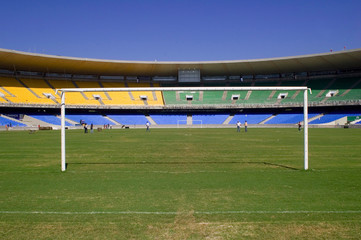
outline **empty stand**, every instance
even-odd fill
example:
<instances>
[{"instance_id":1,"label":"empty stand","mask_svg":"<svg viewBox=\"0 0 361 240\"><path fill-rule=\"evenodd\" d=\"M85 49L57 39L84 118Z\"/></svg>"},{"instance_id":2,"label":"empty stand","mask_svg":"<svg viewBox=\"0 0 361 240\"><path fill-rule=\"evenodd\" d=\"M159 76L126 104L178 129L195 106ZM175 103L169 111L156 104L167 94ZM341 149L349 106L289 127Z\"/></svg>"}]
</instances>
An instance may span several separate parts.
<instances>
[{"instance_id":1,"label":"empty stand","mask_svg":"<svg viewBox=\"0 0 361 240\"><path fill-rule=\"evenodd\" d=\"M131 94L133 97L133 104L152 105L163 105L163 101L161 92L159 91L152 91L154 92L148 91L143 92L141 91L133 91L135 92L131 92ZM128 86L129 88L146 87L151 87L149 83L129 83Z\"/></svg>"},{"instance_id":2,"label":"empty stand","mask_svg":"<svg viewBox=\"0 0 361 240\"><path fill-rule=\"evenodd\" d=\"M361 79L359 78L341 78L334 82L334 84L330 86L329 90L337 90L339 91L337 95L326 99L328 101L339 101L352 100L356 100L361 99Z\"/></svg>"},{"instance_id":3,"label":"empty stand","mask_svg":"<svg viewBox=\"0 0 361 240\"><path fill-rule=\"evenodd\" d=\"M174 125L178 124L182 124L182 125L187 123L187 114L150 114L150 117L159 125L165 125L170 124Z\"/></svg>"},{"instance_id":4,"label":"empty stand","mask_svg":"<svg viewBox=\"0 0 361 240\"><path fill-rule=\"evenodd\" d=\"M44 98L48 100L47 103L48 104L57 104L59 103L56 99L55 93L53 89L42 79L32 79L23 78L19 79L24 85L28 87L31 92L40 98L44 99Z\"/></svg>"},{"instance_id":5,"label":"empty stand","mask_svg":"<svg viewBox=\"0 0 361 240\"><path fill-rule=\"evenodd\" d=\"M108 117L114 120L120 124L125 125L146 125L144 124L148 121L145 115L135 114L109 114Z\"/></svg>"},{"instance_id":6,"label":"empty stand","mask_svg":"<svg viewBox=\"0 0 361 240\"><path fill-rule=\"evenodd\" d=\"M107 96L104 92L84 92L85 98L87 98L89 100L93 100L97 101L97 104L104 105L106 104L104 103L109 101L107 100L109 100ZM101 87L98 82L84 81L74 81L78 88L99 88Z\"/></svg>"},{"instance_id":7,"label":"empty stand","mask_svg":"<svg viewBox=\"0 0 361 240\"><path fill-rule=\"evenodd\" d=\"M11 118L6 118L2 116L0 116L0 125L2 126L6 126L6 125L14 127L25 127L26 125L22 123L20 123L16 121L9 119Z\"/></svg>"},{"instance_id":8,"label":"empty stand","mask_svg":"<svg viewBox=\"0 0 361 240\"><path fill-rule=\"evenodd\" d=\"M61 120L57 116L48 114L40 114L42 115L36 114L30 114L29 116L31 117L39 120L50 124L53 125L61 125ZM65 125L68 126L74 126L73 124L66 122L65 121Z\"/></svg>"},{"instance_id":9,"label":"empty stand","mask_svg":"<svg viewBox=\"0 0 361 240\"><path fill-rule=\"evenodd\" d=\"M193 114L192 116L193 124L200 124L200 121L202 121L202 124L223 124L229 115L230 114Z\"/></svg>"},{"instance_id":10,"label":"empty stand","mask_svg":"<svg viewBox=\"0 0 361 240\"><path fill-rule=\"evenodd\" d=\"M89 124L93 123L95 125L103 125L107 124L111 125L115 125L115 124L101 115L87 114L67 114L66 117L67 118L71 120L80 124L80 122L82 119L85 123Z\"/></svg>"},{"instance_id":11,"label":"empty stand","mask_svg":"<svg viewBox=\"0 0 361 240\"><path fill-rule=\"evenodd\" d=\"M106 92L111 99L112 100L103 100L106 105L131 105L132 103L132 102L127 92ZM103 87L106 88L124 88L125 86L125 84L124 83L116 82L102 82Z\"/></svg>"},{"instance_id":12,"label":"empty stand","mask_svg":"<svg viewBox=\"0 0 361 240\"><path fill-rule=\"evenodd\" d=\"M256 104L279 105L287 104L290 105L303 105L303 94L299 91L166 91L162 92L158 91L147 91L143 92L135 91L129 91L127 92L68 92L66 95L66 104L78 106L150 106L181 105L194 106L205 105L249 105ZM119 88L156 87L159 85L154 83L118 82L112 82L108 80L98 81L88 81L66 79L62 80L38 79L34 79L22 77L0 77L0 104L4 105L13 103L18 104L40 105L43 104L55 106L60 104L60 95L55 95L55 89L68 88ZM361 100L361 77L323 78L310 77L299 80L272 81L268 80L256 80L241 82L232 82L225 84L231 86L302 86L306 85L312 89L312 95L309 95L309 102L321 105L325 102L329 104L333 102L340 102L341 104L348 101L354 103ZM204 85L213 85L224 86L225 83L215 82L217 83L207 82ZM335 91L334 96L330 97L325 96L331 91ZM279 98L280 93L287 97ZM172 83L166 83L165 84L172 85Z\"/></svg>"},{"instance_id":13,"label":"empty stand","mask_svg":"<svg viewBox=\"0 0 361 240\"><path fill-rule=\"evenodd\" d=\"M73 105L100 105L99 101L94 99L95 98L90 99L86 99L80 92L68 92L66 95L66 104ZM72 81L56 80L48 80L48 81L53 87L57 89L66 88L76 88L76 86Z\"/></svg>"},{"instance_id":14,"label":"empty stand","mask_svg":"<svg viewBox=\"0 0 361 240\"><path fill-rule=\"evenodd\" d=\"M354 113L348 112L350 113L341 113L336 112L332 113L328 113L310 122L309 124L324 124L328 123L333 122L342 118L350 116L360 116L361 114L361 112Z\"/></svg>"},{"instance_id":15,"label":"empty stand","mask_svg":"<svg viewBox=\"0 0 361 240\"><path fill-rule=\"evenodd\" d=\"M236 124L238 120L239 121L243 124L246 120L248 124L258 124L265 120L266 119L272 116L272 114L257 114L253 113L251 114L235 114L231 121L230 120L229 124Z\"/></svg>"},{"instance_id":16,"label":"empty stand","mask_svg":"<svg viewBox=\"0 0 361 240\"><path fill-rule=\"evenodd\" d=\"M268 121L265 122L265 124L295 124L299 122L303 122L304 121L304 117L303 113L282 113L284 114L279 114L274 117ZM315 117L316 116L320 114L316 113L311 113L313 114L308 114L308 119Z\"/></svg>"},{"instance_id":17,"label":"empty stand","mask_svg":"<svg viewBox=\"0 0 361 240\"><path fill-rule=\"evenodd\" d=\"M42 88L39 86L43 85L39 82L42 80L34 80L30 82L30 86L25 85L20 79L4 77L0 77L0 82L2 89L2 93L6 99L13 103L30 104L49 104L53 105L57 103L42 94L42 91L48 91L50 88ZM31 88L33 87L38 93L41 93L40 95L36 94Z\"/></svg>"}]
</instances>

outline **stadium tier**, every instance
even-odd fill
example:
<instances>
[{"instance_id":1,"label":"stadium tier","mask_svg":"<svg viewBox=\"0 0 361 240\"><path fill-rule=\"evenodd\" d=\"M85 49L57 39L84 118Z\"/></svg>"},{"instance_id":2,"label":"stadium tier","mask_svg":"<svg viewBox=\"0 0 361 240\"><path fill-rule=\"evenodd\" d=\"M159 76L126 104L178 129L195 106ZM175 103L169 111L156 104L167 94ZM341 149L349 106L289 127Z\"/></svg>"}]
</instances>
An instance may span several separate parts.
<instances>
[{"instance_id":1,"label":"stadium tier","mask_svg":"<svg viewBox=\"0 0 361 240\"><path fill-rule=\"evenodd\" d=\"M55 94L55 89L70 88L103 88L107 87L116 88L122 88L127 87L124 83L114 82L107 82L101 83L94 81L53 80L41 79L34 79L7 77L0 77L0 97L0 103L12 105L10 104L45 105L60 105L60 96ZM75 92L68 93L66 96L66 103L70 105L86 106L127 105L146 105L163 106L163 98L161 92L157 91L147 92L133 92L129 91L129 92ZM129 87L150 87L150 84L138 84L129 84Z\"/></svg>"},{"instance_id":2,"label":"stadium tier","mask_svg":"<svg viewBox=\"0 0 361 240\"><path fill-rule=\"evenodd\" d=\"M187 114L151 114L150 117L154 120L156 124L161 125L167 125L171 124L172 125L186 125L187 123Z\"/></svg>"},{"instance_id":3,"label":"stadium tier","mask_svg":"<svg viewBox=\"0 0 361 240\"><path fill-rule=\"evenodd\" d=\"M224 124L224 123L229 116L229 114L225 114L219 113L221 114L193 114L192 117L192 123L195 124Z\"/></svg>"},{"instance_id":4,"label":"stadium tier","mask_svg":"<svg viewBox=\"0 0 361 240\"><path fill-rule=\"evenodd\" d=\"M81 124L85 123L89 125L91 124L98 125L115 125L115 123L111 121L107 118L101 115L93 114L67 114L66 117L68 119L77 123L77 124Z\"/></svg>"},{"instance_id":5,"label":"stadium tier","mask_svg":"<svg viewBox=\"0 0 361 240\"><path fill-rule=\"evenodd\" d=\"M192 125L209 126L213 125L234 126L238 121L244 124L246 120L248 124L256 124L265 126L267 125L284 124L294 125L299 122L303 123L303 113L278 113L239 113L235 114L221 113L212 113L208 114L190 113L186 114L178 113L170 113L145 115L141 114L117 114L111 113L102 115L89 113L87 114L66 114L65 125L69 127L79 126L84 123L98 125L102 126L107 125L122 127L129 126L144 126L148 121L152 124L160 126L165 125ZM309 124L314 125L338 125L346 123L360 124L361 120L361 110L357 112L350 110L345 111L331 112L311 112L308 114ZM61 126L60 117L54 114L33 113L26 115L27 122L22 123L23 120L17 120L7 116L2 116L0 120L0 126L24 127L28 124L30 126ZM41 121L41 122L31 122L28 117Z\"/></svg>"},{"instance_id":6,"label":"stadium tier","mask_svg":"<svg viewBox=\"0 0 361 240\"><path fill-rule=\"evenodd\" d=\"M286 114L279 114L275 116L269 120L264 123L267 124L296 124L299 122L303 122L303 114L299 113L300 114L290 114L284 113ZM308 114L308 117L309 119L317 116L321 114L315 113L311 113L313 114Z\"/></svg>"},{"instance_id":7,"label":"stadium tier","mask_svg":"<svg viewBox=\"0 0 361 240\"><path fill-rule=\"evenodd\" d=\"M35 86L39 87L43 85L38 81L32 81L26 82L30 85L26 85L18 78L0 77L0 81L2 92L2 97L9 103L33 104L54 104L54 102L42 94L39 95L31 89L40 89ZM47 89L43 89L44 93L49 92L49 88Z\"/></svg>"},{"instance_id":8,"label":"stadium tier","mask_svg":"<svg viewBox=\"0 0 361 240\"><path fill-rule=\"evenodd\" d=\"M144 115L136 114L109 114L106 116L115 121L119 124L122 125L143 125L148 121L147 119Z\"/></svg>"},{"instance_id":9,"label":"stadium tier","mask_svg":"<svg viewBox=\"0 0 361 240\"><path fill-rule=\"evenodd\" d=\"M17 113L29 116L25 125L35 126L37 121L54 126L60 125L61 92L55 93L57 89L71 88L75 90L97 88L105 91L65 92L66 125L70 127L76 126L80 120L98 125L143 125L148 121L153 125L234 125L237 121L260 125L293 124L303 120L304 91L298 90L257 89L253 87L308 87L313 91L308 93L308 103L310 124L359 123L344 118L354 116L352 111L361 109L361 49L349 50L340 52L281 58L240 61L190 62L148 62L106 61L94 59L68 58L27 53L4 49L0 49L0 114ZM252 87L252 89L242 90L231 88L224 88L219 90L189 89L189 87ZM145 91L138 91L133 88L150 88ZM115 88L123 88L123 91L111 91ZM173 89L155 89L158 87L168 87ZM343 109L342 113L334 112Z\"/></svg>"},{"instance_id":10,"label":"stadium tier","mask_svg":"<svg viewBox=\"0 0 361 240\"><path fill-rule=\"evenodd\" d=\"M252 113L250 114L235 114L231 121L230 120L229 124L234 124L234 126L237 122L238 121L242 123L244 123L246 120L248 124L259 124L271 117L272 117L272 114Z\"/></svg>"},{"instance_id":11,"label":"stadium tier","mask_svg":"<svg viewBox=\"0 0 361 240\"><path fill-rule=\"evenodd\" d=\"M28 116L39 120L49 124L52 125L61 125L61 121L60 118L54 115L44 114L32 114ZM68 122L65 122L65 125L68 126L73 126L75 125Z\"/></svg>"},{"instance_id":12,"label":"stadium tier","mask_svg":"<svg viewBox=\"0 0 361 240\"><path fill-rule=\"evenodd\" d=\"M261 104L277 106L288 105L303 104L303 94L299 91L163 91L150 91L144 92L138 91L128 92L69 92L66 96L66 104L74 106L149 106L180 105L244 105ZM55 89L68 88L113 88L156 87L160 84L140 83L130 83L89 81L57 80L33 79L14 77L0 77L0 104L7 105L17 104L36 105L51 105L49 106L59 105L60 101L60 96L55 94ZM351 78L327 79L321 79L286 81L265 81L254 84L254 86L309 86L312 90L312 95L309 95L309 102L314 105L322 105L327 102L330 103L344 103L361 100L361 78L349 77Z\"/></svg>"},{"instance_id":13,"label":"stadium tier","mask_svg":"<svg viewBox=\"0 0 361 240\"><path fill-rule=\"evenodd\" d=\"M7 118L0 116L0 126L4 126L13 127L17 126L21 127L25 127L26 125L22 123L20 123L17 121L15 121L9 118Z\"/></svg>"},{"instance_id":14,"label":"stadium tier","mask_svg":"<svg viewBox=\"0 0 361 240\"><path fill-rule=\"evenodd\" d=\"M333 112L325 114L311 121L310 124L324 124L336 121L344 118L346 122L348 117L357 117L361 116L361 111L356 112L354 111L348 111L347 113L345 112L339 111L337 112Z\"/></svg>"}]
</instances>

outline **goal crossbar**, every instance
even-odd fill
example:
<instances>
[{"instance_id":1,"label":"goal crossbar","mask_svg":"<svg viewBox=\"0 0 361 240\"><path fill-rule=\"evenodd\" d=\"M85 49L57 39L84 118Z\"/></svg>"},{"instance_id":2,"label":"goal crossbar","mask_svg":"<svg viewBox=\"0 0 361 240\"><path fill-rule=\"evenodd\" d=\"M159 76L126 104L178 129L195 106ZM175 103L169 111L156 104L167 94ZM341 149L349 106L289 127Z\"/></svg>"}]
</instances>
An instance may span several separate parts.
<instances>
[{"instance_id":1,"label":"goal crossbar","mask_svg":"<svg viewBox=\"0 0 361 240\"><path fill-rule=\"evenodd\" d=\"M279 91L304 91L304 103L303 105L304 119L304 169L307 170L308 168L308 90L312 95L311 89L307 87L303 86L297 87L282 87L276 86L278 87L150 87L128 88L68 88L56 89L55 95L61 92L61 171L66 171L66 163L65 140L65 106L66 108L65 99L65 94L68 92L122 92L145 91Z\"/></svg>"},{"instance_id":2,"label":"goal crossbar","mask_svg":"<svg viewBox=\"0 0 361 240\"><path fill-rule=\"evenodd\" d=\"M127 91L233 91L231 90L238 91L248 91L253 90L257 91L257 90L261 91L278 90L312 90L306 87L300 86L302 87L150 87L128 88L68 88L56 89L56 95L58 91L59 92L96 92Z\"/></svg>"}]
</instances>

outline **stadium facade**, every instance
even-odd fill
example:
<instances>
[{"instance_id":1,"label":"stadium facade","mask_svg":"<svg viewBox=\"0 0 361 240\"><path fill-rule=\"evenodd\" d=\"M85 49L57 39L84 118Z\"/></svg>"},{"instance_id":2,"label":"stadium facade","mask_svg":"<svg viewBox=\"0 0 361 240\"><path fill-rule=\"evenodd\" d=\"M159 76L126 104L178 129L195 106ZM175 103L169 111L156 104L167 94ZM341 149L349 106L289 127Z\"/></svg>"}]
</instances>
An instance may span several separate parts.
<instances>
[{"instance_id":1,"label":"stadium facade","mask_svg":"<svg viewBox=\"0 0 361 240\"><path fill-rule=\"evenodd\" d=\"M309 97L310 117L310 124L342 125L349 124L357 126L361 113L361 49L347 50L338 52L278 58L234 61L182 62L158 62L124 61L78 58L29 53L4 49L0 49L0 111L2 119L0 125L4 125L11 121L14 125L29 126L47 123L53 126L58 124L60 109L60 96L54 92L58 88L103 88L126 87L130 88L145 87L223 87L306 86L312 89L312 93ZM174 124L195 125L201 123L227 126L233 124L236 119L260 125L275 124L295 124L302 119L303 95L298 91L270 91L158 91L101 92L71 93L67 98L67 108L69 113L68 126L76 126L80 117L99 125L110 124L115 126L134 125L144 125L144 121L150 121L155 125L170 125Z\"/></svg>"}]
</instances>

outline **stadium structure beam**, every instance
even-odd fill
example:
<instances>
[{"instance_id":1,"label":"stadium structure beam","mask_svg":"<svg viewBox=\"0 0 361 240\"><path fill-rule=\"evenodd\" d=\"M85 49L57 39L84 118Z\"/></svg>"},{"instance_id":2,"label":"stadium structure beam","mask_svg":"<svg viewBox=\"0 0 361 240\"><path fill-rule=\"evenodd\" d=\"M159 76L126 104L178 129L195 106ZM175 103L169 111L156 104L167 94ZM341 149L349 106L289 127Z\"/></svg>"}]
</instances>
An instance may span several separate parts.
<instances>
[{"instance_id":1,"label":"stadium structure beam","mask_svg":"<svg viewBox=\"0 0 361 240\"><path fill-rule=\"evenodd\" d=\"M301 87L151 87L129 88L70 88L56 89L55 95L56 94L61 91L61 171L66 171L66 163L65 140L65 93L68 92L120 92L139 91L254 91L275 91L279 90L290 91L304 91L304 102L303 106L304 110L304 170L308 170L308 90L312 95L311 89L304 86Z\"/></svg>"}]
</instances>

